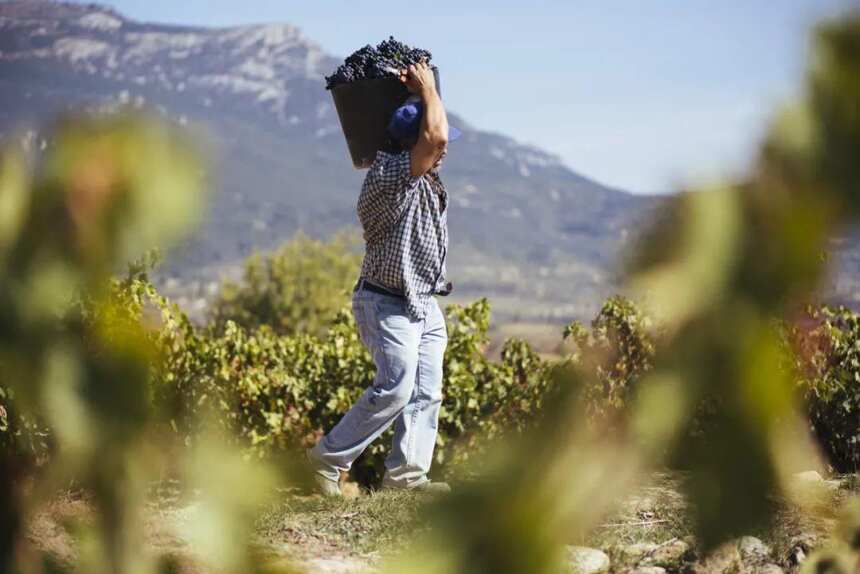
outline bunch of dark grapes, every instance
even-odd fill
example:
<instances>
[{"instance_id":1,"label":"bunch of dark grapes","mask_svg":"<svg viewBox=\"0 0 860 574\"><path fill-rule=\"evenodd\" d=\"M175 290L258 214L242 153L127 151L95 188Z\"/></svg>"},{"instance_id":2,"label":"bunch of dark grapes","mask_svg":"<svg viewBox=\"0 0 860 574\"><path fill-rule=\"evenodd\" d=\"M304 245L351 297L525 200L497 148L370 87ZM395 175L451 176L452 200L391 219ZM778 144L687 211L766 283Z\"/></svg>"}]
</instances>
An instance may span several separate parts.
<instances>
[{"instance_id":1,"label":"bunch of dark grapes","mask_svg":"<svg viewBox=\"0 0 860 574\"><path fill-rule=\"evenodd\" d=\"M409 65L418 63L423 60L429 62L433 55L428 51L411 47L391 37L375 46L367 45L347 57L342 65L338 67L334 74L326 77L326 88L330 89L339 85L365 79L392 77L398 77L397 71Z\"/></svg>"}]
</instances>

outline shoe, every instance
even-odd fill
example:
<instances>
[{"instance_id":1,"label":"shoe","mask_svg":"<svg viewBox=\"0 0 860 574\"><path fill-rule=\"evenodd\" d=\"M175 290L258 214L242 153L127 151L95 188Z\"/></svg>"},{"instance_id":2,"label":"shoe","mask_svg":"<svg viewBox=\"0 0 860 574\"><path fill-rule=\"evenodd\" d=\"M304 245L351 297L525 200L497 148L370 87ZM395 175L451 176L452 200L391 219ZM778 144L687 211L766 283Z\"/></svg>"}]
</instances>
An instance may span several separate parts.
<instances>
[{"instance_id":1,"label":"shoe","mask_svg":"<svg viewBox=\"0 0 860 574\"><path fill-rule=\"evenodd\" d=\"M326 477L314 470L314 479L316 486L316 490L324 496L329 497L337 497L344 496L339 486L339 482ZM306 449L305 454L308 463L313 467L319 467L319 461L312 455L312 449Z\"/></svg>"},{"instance_id":2,"label":"shoe","mask_svg":"<svg viewBox=\"0 0 860 574\"><path fill-rule=\"evenodd\" d=\"M338 482L329 479L317 473L314 473L314 477L318 492L326 497L342 497L343 495Z\"/></svg>"}]
</instances>

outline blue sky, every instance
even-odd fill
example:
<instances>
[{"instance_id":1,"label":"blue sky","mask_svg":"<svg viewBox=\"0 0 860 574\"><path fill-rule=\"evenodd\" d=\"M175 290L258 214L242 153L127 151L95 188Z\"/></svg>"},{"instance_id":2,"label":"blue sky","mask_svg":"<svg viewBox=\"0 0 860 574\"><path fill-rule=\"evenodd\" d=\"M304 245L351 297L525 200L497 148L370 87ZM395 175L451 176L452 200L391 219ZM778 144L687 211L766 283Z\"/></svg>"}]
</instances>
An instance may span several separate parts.
<instances>
[{"instance_id":1,"label":"blue sky","mask_svg":"<svg viewBox=\"0 0 860 574\"><path fill-rule=\"evenodd\" d=\"M339 0L116 0L104 2L133 18L151 21L220 26L273 21L289 22L302 28L307 36L332 54L344 56L366 43L376 43L392 34L403 42L430 49L439 68L445 104L475 127L500 132L557 154L573 169L607 184L638 193L663 193L684 185L742 172L775 107L798 93L805 67L810 26L816 21L859 5L857 0L541 0L530 1L446 0L404 2Z\"/></svg>"}]
</instances>

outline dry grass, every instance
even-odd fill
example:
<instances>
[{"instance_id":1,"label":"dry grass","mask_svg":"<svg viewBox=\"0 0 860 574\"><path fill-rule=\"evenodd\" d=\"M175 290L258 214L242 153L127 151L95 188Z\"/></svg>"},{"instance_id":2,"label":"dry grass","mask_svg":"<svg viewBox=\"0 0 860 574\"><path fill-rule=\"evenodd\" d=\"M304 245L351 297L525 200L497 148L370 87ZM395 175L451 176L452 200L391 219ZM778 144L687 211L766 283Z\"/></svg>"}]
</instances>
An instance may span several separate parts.
<instances>
[{"instance_id":1,"label":"dry grass","mask_svg":"<svg viewBox=\"0 0 860 574\"><path fill-rule=\"evenodd\" d=\"M607 518L588 538L588 543L595 547L603 548L647 542L652 543L660 543L692 534L692 525L688 512L687 503L680 491L680 480L678 476L668 473L655 473L649 483L639 488L624 500L615 513Z\"/></svg>"},{"instance_id":2,"label":"dry grass","mask_svg":"<svg viewBox=\"0 0 860 574\"><path fill-rule=\"evenodd\" d=\"M46 553L60 566L71 566L77 558L77 551L72 533L80 524L91 524L94 519L93 509L89 500L81 493L77 491L67 491L61 493L33 515L27 526L27 536L36 548Z\"/></svg>"},{"instance_id":3,"label":"dry grass","mask_svg":"<svg viewBox=\"0 0 860 574\"><path fill-rule=\"evenodd\" d=\"M775 556L779 558L781 565L788 568L795 566L794 557L799 547L807 555L811 549L821 546L832 534L840 513L849 499L855 496L860 496L860 479L855 475L838 477L826 486L821 485L814 501L807 503L807 509L803 510L796 505L786 501L782 502L771 527L757 534L772 547Z\"/></svg>"},{"instance_id":4,"label":"dry grass","mask_svg":"<svg viewBox=\"0 0 860 574\"><path fill-rule=\"evenodd\" d=\"M731 555L738 556L734 544L724 545L709 556L702 556L695 543L693 522L690 509L681 491L681 478L676 474L656 473L648 484L641 487L623 501L617 511L592 532L585 542L591 546L603 549L612 557L613 570L622 569L626 565L623 548L635 544L672 544L680 540L687 542L691 549L688 558L700 556L696 564L686 564L699 574L721 570ZM814 492L803 507L788 500L778 502L778 511L769 527L749 534L758 537L772 549L772 561L790 572L797 569L797 554L799 549L806 556L832 536L840 511L851 497L860 495L860 481L857 476L844 476L812 487Z\"/></svg>"},{"instance_id":5,"label":"dry grass","mask_svg":"<svg viewBox=\"0 0 860 574\"><path fill-rule=\"evenodd\" d=\"M256 524L256 542L259 548L275 560L289 560L307 571L320 572L356 572L376 564L385 556L401 552L409 541L428 527L423 510L433 498L415 493L392 491L358 494L341 500L285 491L277 501L262 510ZM687 544L691 551L684 554L682 567L670 571L692 571L700 574L721 571L728 560L736 560L737 550L730 544L713 555L693 563L696 551L689 508L680 490L681 479L676 474L656 473L649 482L636 490L581 543L607 551L612 559L613 571L621 571L628 566L630 545L657 545L660 550ZM797 568L792 557L799 547L805 553L822 543L832 532L839 509L850 497L860 494L860 480L855 477L841 480L837 489L824 484L811 513L788 502L783 502L772 526L760 532L750 532L772 547L774 561L789 572ZM193 509L175 483L163 483L152 489L146 513L146 532L148 545L154 553L168 557L172 572L194 574L206 572L179 534L181 521L194 520ZM47 553L63 568L74 564L76 553L73 533L77 525L92 523L95 517L92 505L82 493L65 492L59 495L35 514L29 524L29 538L37 548Z\"/></svg>"},{"instance_id":6,"label":"dry grass","mask_svg":"<svg viewBox=\"0 0 860 574\"><path fill-rule=\"evenodd\" d=\"M414 534L427 526L422 519L421 509L432 499L426 495L397 491L381 491L349 498L338 499L315 496L292 496L285 498L265 511L257 522L260 540L272 546L287 549L293 556L322 555L328 553L343 555L376 556L393 553L401 549L408 540L404 533Z\"/></svg>"}]
</instances>

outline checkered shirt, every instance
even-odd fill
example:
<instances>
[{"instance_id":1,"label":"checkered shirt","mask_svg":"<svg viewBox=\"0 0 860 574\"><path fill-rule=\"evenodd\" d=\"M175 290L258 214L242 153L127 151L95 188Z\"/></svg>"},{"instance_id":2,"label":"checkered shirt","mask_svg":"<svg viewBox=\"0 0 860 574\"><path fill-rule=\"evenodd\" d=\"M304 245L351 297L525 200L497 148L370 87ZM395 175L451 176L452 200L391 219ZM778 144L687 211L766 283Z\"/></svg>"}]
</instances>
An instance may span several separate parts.
<instances>
[{"instance_id":1,"label":"checkered shirt","mask_svg":"<svg viewBox=\"0 0 860 574\"><path fill-rule=\"evenodd\" d=\"M357 206L358 216L363 228L366 247L361 273L362 277L380 285L402 293L406 296L408 313L415 319L424 319L433 294L450 292L450 285L446 280L446 259L448 243L447 218L448 192L435 172L419 176L410 175L410 151L391 154L379 151L365 178Z\"/></svg>"}]
</instances>

